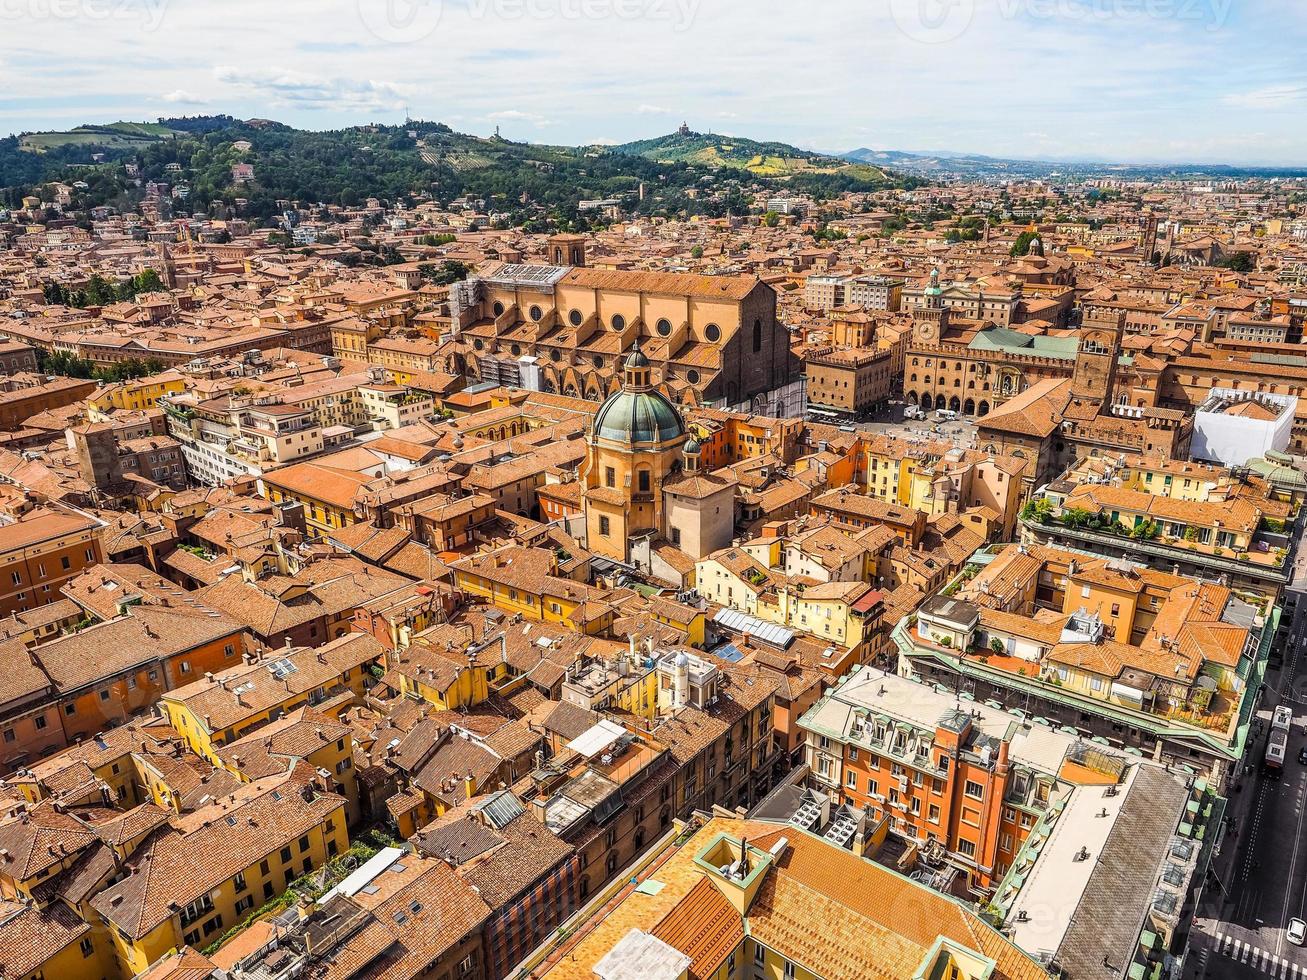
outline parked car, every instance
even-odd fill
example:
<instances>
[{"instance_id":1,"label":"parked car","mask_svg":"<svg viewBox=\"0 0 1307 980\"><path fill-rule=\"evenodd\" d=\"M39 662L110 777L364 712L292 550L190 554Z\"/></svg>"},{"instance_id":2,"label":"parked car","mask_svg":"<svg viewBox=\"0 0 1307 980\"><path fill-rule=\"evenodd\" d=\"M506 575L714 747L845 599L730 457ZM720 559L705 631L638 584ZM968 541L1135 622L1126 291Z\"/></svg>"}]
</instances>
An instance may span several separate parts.
<instances>
[{"instance_id":1,"label":"parked car","mask_svg":"<svg viewBox=\"0 0 1307 980\"><path fill-rule=\"evenodd\" d=\"M1286 937L1288 941L1295 945L1302 946L1307 942L1307 922L1297 918L1290 919L1290 921L1286 930Z\"/></svg>"}]
</instances>

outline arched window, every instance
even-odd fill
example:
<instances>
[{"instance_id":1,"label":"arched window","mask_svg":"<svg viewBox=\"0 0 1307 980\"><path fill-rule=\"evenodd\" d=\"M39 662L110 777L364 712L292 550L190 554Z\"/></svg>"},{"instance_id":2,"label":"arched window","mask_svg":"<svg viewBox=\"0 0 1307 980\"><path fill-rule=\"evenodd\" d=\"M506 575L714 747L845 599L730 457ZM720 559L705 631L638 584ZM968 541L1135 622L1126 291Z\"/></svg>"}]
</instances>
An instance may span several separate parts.
<instances>
[{"instance_id":1,"label":"arched window","mask_svg":"<svg viewBox=\"0 0 1307 980\"><path fill-rule=\"evenodd\" d=\"M756 353L761 352L763 339L763 325L761 319L756 319L753 328L753 351Z\"/></svg>"}]
</instances>

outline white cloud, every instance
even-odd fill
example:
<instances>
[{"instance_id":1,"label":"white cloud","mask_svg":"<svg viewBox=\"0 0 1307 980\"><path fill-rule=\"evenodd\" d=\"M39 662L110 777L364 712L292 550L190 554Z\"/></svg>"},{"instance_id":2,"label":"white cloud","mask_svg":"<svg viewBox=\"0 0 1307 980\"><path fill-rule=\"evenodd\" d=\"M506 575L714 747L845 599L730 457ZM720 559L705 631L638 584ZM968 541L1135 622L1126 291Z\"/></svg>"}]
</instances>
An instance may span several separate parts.
<instances>
[{"instance_id":1,"label":"white cloud","mask_svg":"<svg viewBox=\"0 0 1307 980\"><path fill-rule=\"evenodd\" d=\"M672 110L665 107L646 103L639 105L636 110L637 114L644 115L670 115Z\"/></svg>"},{"instance_id":2,"label":"white cloud","mask_svg":"<svg viewBox=\"0 0 1307 980\"><path fill-rule=\"evenodd\" d=\"M161 97L164 102L172 104L187 105L200 105L204 104L208 101L201 96L191 92L181 89L177 89L165 94Z\"/></svg>"},{"instance_id":3,"label":"white cloud","mask_svg":"<svg viewBox=\"0 0 1307 980\"><path fill-rule=\"evenodd\" d=\"M327 78L290 70L245 70L228 66L214 68L214 76L220 82L260 94L276 106L313 110L341 109L345 108L360 111L394 110L403 107L407 95L399 86L390 82L360 79Z\"/></svg>"},{"instance_id":4,"label":"white cloud","mask_svg":"<svg viewBox=\"0 0 1307 980\"><path fill-rule=\"evenodd\" d=\"M1307 85L1299 84L1277 84L1241 93L1231 93L1222 98L1222 102L1227 105L1247 109L1280 109L1299 104L1307 100Z\"/></svg>"}]
</instances>

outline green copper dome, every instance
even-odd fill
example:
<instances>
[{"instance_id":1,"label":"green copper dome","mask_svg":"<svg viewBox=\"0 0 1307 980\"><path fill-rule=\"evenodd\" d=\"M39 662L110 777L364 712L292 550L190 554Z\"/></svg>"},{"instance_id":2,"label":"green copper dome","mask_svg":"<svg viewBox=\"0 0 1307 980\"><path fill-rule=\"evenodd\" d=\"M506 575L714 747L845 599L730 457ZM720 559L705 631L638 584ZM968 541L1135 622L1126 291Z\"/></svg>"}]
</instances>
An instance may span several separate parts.
<instances>
[{"instance_id":1,"label":"green copper dome","mask_svg":"<svg viewBox=\"0 0 1307 980\"><path fill-rule=\"evenodd\" d=\"M930 273L929 284L925 291L925 295L932 296L937 296L942 295L943 291L940 285L940 275L939 270L936 266Z\"/></svg>"},{"instance_id":2,"label":"green copper dome","mask_svg":"<svg viewBox=\"0 0 1307 980\"><path fill-rule=\"evenodd\" d=\"M679 412L664 396L653 390L639 391L624 390L611 396L600 408L594 422L595 437L630 444L643 444L660 443L683 437L686 431L684 422Z\"/></svg>"}]
</instances>

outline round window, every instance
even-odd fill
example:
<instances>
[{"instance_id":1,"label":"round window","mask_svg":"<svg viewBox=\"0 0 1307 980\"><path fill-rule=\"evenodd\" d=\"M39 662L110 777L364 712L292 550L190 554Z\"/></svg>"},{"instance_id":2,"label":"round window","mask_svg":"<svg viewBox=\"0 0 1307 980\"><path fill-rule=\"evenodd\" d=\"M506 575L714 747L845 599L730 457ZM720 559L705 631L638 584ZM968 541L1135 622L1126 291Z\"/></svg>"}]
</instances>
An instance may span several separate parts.
<instances>
[{"instance_id":1,"label":"round window","mask_svg":"<svg viewBox=\"0 0 1307 980\"><path fill-rule=\"evenodd\" d=\"M550 355L551 361L556 363L560 361L561 357L560 352L556 349L551 351Z\"/></svg>"},{"instance_id":2,"label":"round window","mask_svg":"<svg viewBox=\"0 0 1307 980\"><path fill-rule=\"evenodd\" d=\"M708 341L715 343L720 340L721 334L720 328L716 324L710 323L705 329L705 335Z\"/></svg>"},{"instance_id":3,"label":"round window","mask_svg":"<svg viewBox=\"0 0 1307 980\"><path fill-rule=\"evenodd\" d=\"M580 310L573 309L569 315L569 321L573 327L580 327L584 321L583 315Z\"/></svg>"},{"instance_id":4,"label":"round window","mask_svg":"<svg viewBox=\"0 0 1307 980\"><path fill-rule=\"evenodd\" d=\"M511 346L511 351L514 356L520 356L521 352L521 345L516 343Z\"/></svg>"},{"instance_id":5,"label":"round window","mask_svg":"<svg viewBox=\"0 0 1307 980\"><path fill-rule=\"evenodd\" d=\"M700 380L700 373L696 370L692 369L687 372L687 381L691 384L697 384Z\"/></svg>"},{"instance_id":6,"label":"round window","mask_svg":"<svg viewBox=\"0 0 1307 980\"><path fill-rule=\"evenodd\" d=\"M497 301L493 304L492 309L493 315L497 318L503 314L505 310L505 308L502 302Z\"/></svg>"},{"instance_id":7,"label":"round window","mask_svg":"<svg viewBox=\"0 0 1307 980\"><path fill-rule=\"evenodd\" d=\"M543 316L543 310L537 305L530 306L529 313L530 319L534 322L539 322Z\"/></svg>"},{"instance_id":8,"label":"round window","mask_svg":"<svg viewBox=\"0 0 1307 980\"><path fill-rule=\"evenodd\" d=\"M666 337L670 335L672 328L671 322L666 319L659 319L656 325L657 333L661 336Z\"/></svg>"},{"instance_id":9,"label":"round window","mask_svg":"<svg viewBox=\"0 0 1307 980\"><path fill-rule=\"evenodd\" d=\"M473 344L475 350L480 351L484 349L484 344L482 340L476 339Z\"/></svg>"},{"instance_id":10,"label":"round window","mask_svg":"<svg viewBox=\"0 0 1307 980\"><path fill-rule=\"evenodd\" d=\"M612 329L615 331L621 331L625 329L626 325L626 321L624 316L620 314L614 314L611 321Z\"/></svg>"},{"instance_id":11,"label":"round window","mask_svg":"<svg viewBox=\"0 0 1307 980\"><path fill-rule=\"evenodd\" d=\"M593 357L592 362L595 368L603 368L603 358L597 355Z\"/></svg>"}]
</instances>

